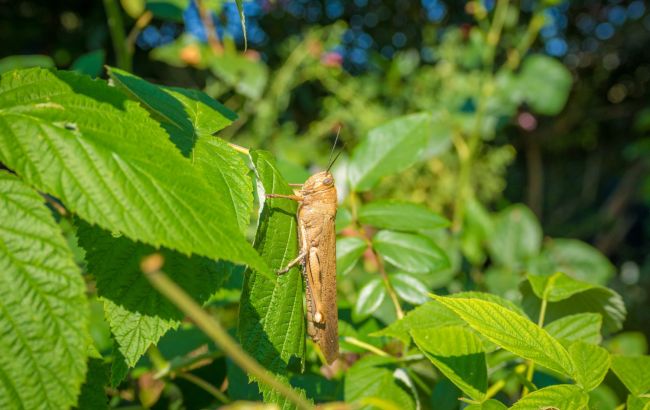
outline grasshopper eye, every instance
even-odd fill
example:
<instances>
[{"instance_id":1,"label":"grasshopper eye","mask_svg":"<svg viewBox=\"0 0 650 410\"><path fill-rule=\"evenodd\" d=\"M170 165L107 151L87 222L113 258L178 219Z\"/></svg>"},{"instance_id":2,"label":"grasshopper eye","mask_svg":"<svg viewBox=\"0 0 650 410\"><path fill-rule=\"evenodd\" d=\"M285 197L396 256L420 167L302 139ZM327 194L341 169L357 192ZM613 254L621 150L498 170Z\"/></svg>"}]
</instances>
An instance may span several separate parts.
<instances>
[{"instance_id":1,"label":"grasshopper eye","mask_svg":"<svg viewBox=\"0 0 650 410\"><path fill-rule=\"evenodd\" d=\"M322 183L325 185L332 185L333 181L332 178L328 177L324 179L323 179Z\"/></svg>"}]
</instances>

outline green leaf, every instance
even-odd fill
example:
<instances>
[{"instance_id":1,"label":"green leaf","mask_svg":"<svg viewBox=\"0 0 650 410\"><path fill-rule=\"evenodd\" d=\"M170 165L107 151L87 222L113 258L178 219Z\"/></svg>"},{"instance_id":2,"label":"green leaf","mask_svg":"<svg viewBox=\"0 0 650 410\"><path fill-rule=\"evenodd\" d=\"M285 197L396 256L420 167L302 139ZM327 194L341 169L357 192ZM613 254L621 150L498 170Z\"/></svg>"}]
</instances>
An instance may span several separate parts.
<instances>
[{"instance_id":1,"label":"green leaf","mask_svg":"<svg viewBox=\"0 0 650 410\"><path fill-rule=\"evenodd\" d=\"M415 404L412 397L407 393L408 388L399 382L394 375L395 360L391 358L372 356L367 356L356 362L347 372L344 383L344 396L347 403L355 402L360 403L378 402L385 403L384 408L391 408L407 410L415 409ZM362 409L373 408L377 408L366 406Z\"/></svg>"},{"instance_id":2,"label":"green leaf","mask_svg":"<svg viewBox=\"0 0 650 410\"><path fill-rule=\"evenodd\" d=\"M289 381L289 364L295 359L303 364L305 351L305 323L303 309L303 292L302 277L298 268L294 267L288 272L278 277L276 281L270 281L251 270L246 271L240 304L238 333L242 346L263 366L282 380ZM275 198L265 200L255 240L255 247L273 269L278 270L284 267L297 256L298 251L297 240L296 203L285 199ZM266 193L291 194L292 191L275 167L271 155L262 151L255 151L251 154L260 181ZM266 386L260 384L260 389L266 402L276 403L282 408L293 407L284 397ZM293 371L300 371L300 367Z\"/></svg>"},{"instance_id":3,"label":"green leaf","mask_svg":"<svg viewBox=\"0 0 650 410\"><path fill-rule=\"evenodd\" d=\"M77 408L81 410L89 409L98 410L108 409L108 398L105 392L105 388L108 384L108 366L104 363L102 359L90 359L88 365L88 370L85 383L81 386L81 392L78 399Z\"/></svg>"},{"instance_id":4,"label":"green leaf","mask_svg":"<svg viewBox=\"0 0 650 410\"><path fill-rule=\"evenodd\" d=\"M415 343L420 349L443 374L466 394L471 398L478 401L484 401L487 388L487 370L485 353L480 339L472 332L465 327L457 326L412 330L411 334Z\"/></svg>"},{"instance_id":5,"label":"green leaf","mask_svg":"<svg viewBox=\"0 0 650 410\"><path fill-rule=\"evenodd\" d=\"M401 233L387 230L378 232L373 238L372 241L374 249L384 257L384 259L393 265L409 273L426 273L441 270L449 267L450 263L447 256L432 240L427 237L415 234Z\"/></svg>"},{"instance_id":6,"label":"green leaf","mask_svg":"<svg viewBox=\"0 0 650 410\"><path fill-rule=\"evenodd\" d=\"M613 354L626 356L635 355L643 355L648 353L648 346L645 334L644 333L636 331L635 332L629 331L620 333L609 339L605 343L605 347Z\"/></svg>"},{"instance_id":7,"label":"green leaf","mask_svg":"<svg viewBox=\"0 0 650 410\"><path fill-rule=\"evenodd\" d=\"M576 368L576 381L587 391L592 390L601 384L609 369L610 365L610 355L606 350L598 346L581 341L576 341L569 346L568 351Z\"/></svg>"},{"instance_id":8,"label":"green leaf","mask_svg":"<svg viewBox=\"0 0 650 410\"><path fill-rule=\"evenodd\" d=\"M105 59L105 53L103 49L97 49L99 50L92 51L82 55L75 60L71 65L70 69L79 73L88 75L92 77L98 77L102 72L103 67Z\"/></svg>"},{"instance_id":9,"label":"green leaf","mask_svg":"<svg viewBox=\"0 0 650 410\"><path fill-rule=\"evenodd\" d=\"M0 374L0 409L68 408L74 405L86 372L86 360L90 336L87 330L89 311L85 294L86 288L69 248L50 212L39 195L13 175L0 171L0 274Z\"/></svg>"},{"instance_id":10,"label":"green leaf","mask_svg":"<svg viewBox=\"0 0 650 410\"><path fill-rule=\"evenodd\" d=\"M46 68L55 67L55 63L51 57L44 55L14 55L0 59L0 74L2 74L17 69L33 67L41 67Z\"/></svg>"},{"instance_id":11,"label":"green leaf","mask_svg":"<svg viewBox=\"0 0 650 410\"><path fill-rule=\"evenodd\" d=\"M38 69L29 69L4 74L0 81L0 160L40 190L58 197L64 205L84 219L103 228L155 246L166 246L186 254L194 253L216 259L223 259L250 266L271 277L275 276L239 231L236 218L227 205L229 199L202 176L189 159L183 157L169 140L168 136L140 105L126 99L119 91L98 80L94 81L76 74Z\"/></svg>"},{"instance_id":12,"label":"green leaf","mask_svg":"<svg viewBox=\"0 0 650 410\"><path fill-rule=\"evenodd\" d=\"M571 376L575 373L569 354L562 345L545 331L520 314L514 312L495 303L477 299L442 297L435 295L435 299L450 309L469 324L468 325L494 343L511 352L557 372Z\"/></svg>"},{"instance_id":13,"label":"green leaf","mask_svg":"<svg viewBox=\"0 0 650 410\"><path fill-rule=\"evenodd\" d=\"M602 316L597 313L580 313L559 318L545 326L546 331L552 336L558 339L570 341L575 341L580 340L588 343L597 344L601 343L602 337L600 332L602 324Z\"/></svg>"},{"instance_id":14,"label":"green leaf","mask_svg":"<svg viewBox=\"0 0 650 410\"><path fill-rule=\"evenodd\" d=\"M513 410L538 410L542 409L555 408L563 410L583 410L587 409L587 405L589 398L588 394L578 386L572 385L554 385L533 392L516 402L510 409Z\"/></svg>"},{"instance_id":15,"label":"green leaf","mask_svg":"<svg viewBox=\"0 0 650 410\"><path fill-rule=\"evenodd\" d=\"M427 208L423 206L407 202L389 201L375 201L364 205L359 209L358 218L361 223L384 229L389 229L399 231L418 231L430 229L435 229L449 226L449 221L443 217L431 211Z\"/></svg>"},{"instance_id":16,"label":"green leaf","mask_svg":"<svg viewBox=\"0 0 650 410\"><path fill-rule=\"evenodd\" d=\"M464 410L507 410L507 406L500 402L496 400L491 399L481 403L471 404L464 408Z\"/></svg>"},{"instance_id":17,"label":"green leaf","mask_svg":"<svg viewBox=\"0 0 650 410\"><path fill-rule=\"evenodd\" d=\"M248 49L247 48L247 37L246 26L244 10L243 5L243 0L235 0L237 7L241 25L243 34L244 42L244 50Z\"/></svg>"},{"instance_id":18,"label":"green leaf","mask_svg":"<svg viewBox=\"0 0 650 410\"><path fill-rule=\"evenodd\" d=\"M389 277L391 283L399 297L408 302L414 305L419 305L425 303L429 300L428 294L431 290L422 281L413 275L402 273L398 273L396 274L390 274Z\"/></svg>"},{"instance_id":19,"label":"green leaf","mask_svg":"<svg viewBox=\"0 0 650 410\"><path fill-rule=\"evenodd\" d=\"M626 410L650 410L650 397L636 397L632 395L628 395L626 406Z\"/></svg>"},{"instance_id":20,"label":"green leaf","mask_svg":"<svg viewBox=\"0 0 650 410\"><path fill-rule=\"evenodd\" d=\"M224 83L233 88L240 94L253 100L259 100L262 96L266 87L269 75L267 66L261 61L255 61L237 53L226 52L222 55L211 58L209 67L212 73Z\"/></svg>"},{"instance_id":21,"label":"green leaf","mask_svg":"<svg viewBox=\"0 0 650 410\"><path fill-rule=\"evenodd\" d=\"M336 216L336 232L339 233L349 226L352 222L352 215L350 211L345 208L338 208Z\"/></svg>"},{"instance_id":22,"label":"green leaf","mask_svg":"<svg viewBox=\"0 0 650 410\"><path fill-rule=\"evenodd\" d=\"M349 167L349 180L353 189L357 191L366 191L372 188L382 177L399 172L411 166L422 156L430 136L430 128L434 122L433 116L429 113L419 113L399 117L371 130L353 152Z\"/></svg>"},{"instance_id":23,"label":"green leaf","mask_svg":"<svg viewBox=\"0 0 650 410\"><path fill-rule=\"evenodd\" d=\"M612 355L611 366L612 370L628 389L632 394L636 396L650 392L650 356L646 355L628 356Z\"/></svg>"},{"instance_id":24,"label":"green leaf","mask_svg":"<svg viewBox=\"0 0 650 410\"><path fill-rule=\"evenodd\" d=\"M521 269L527 259L538 254L540 250L542 238L542 230L534 214L526 207L522 205L514 205L505 209L498 214L494 221L493 231L491 232L489 240L489 248L491 257L498 264L516 270Z\"/></svg>"},{"instance_id":25,"label":"green leaf","mask_svg":"<svg viewBox=\"0 0 650 410\"><path fill-rule=\"evenodd\" d=\"M465 322L450 310L440 303L436 301L430 301L408 312L405 317L391 324L386 328L372 334L372 336L385 336L394 337L406 344L410 343L410 338L411 331L419 329L426 329L441 326L463 325Z\"/></svg>"},{"instance_id":26,"label":"green leaf","mask_svg":"<svg viewBox=\"0 0 650 410\"><path fill-rule=\"evenodd\" d=\"M179 326L184 316L172 303L152 287L141 271L140 263L143 258L158 251L164 258L164 271L199 303L204 303L228 279L230 270L227 264L219 263L204 257L195 256L189 257L178 252L163 248L159 250L151 246L136 242L124 237L115 237L110 233L79 221L78 226L79 243L86 251L86 258L89 272L95 276L98 295L103 299L105 315L120 351L129 367L133 367L150 346L157 343L161 336L171 329Z\"/></svg>"},{"instance_id":27,"label":"green leaf","mask_svg":"<svg viewBox=\"0 0 650 410\"><path fill-rule=\"evenodd\" d=\"M443 326L466 325L466 322L460 318L452 311L439 302L434 300L423 304L408 312L405 317L393 323L386 328L372 334L372 336L385 336L394 337L408 344L410 340L410 331L416 329L424 329ZM493 294L478 292L462 292L449 296L457 298L475 298L493 302L522 315L525 315L522 310L513 303L507 300Z\"/></svg>"},{"instance_id":28,"label":"green leaf","mask_svg":"<svg viewBox=\"0 0 650 410\"><path fill-rule=\"evenodd\" d=\"M197 171L201 172L212 188L218 190L224 200L224 205L236 216L241 231L245 232L248 227L253 201L251 180L248 174L248 167L239 154L220 139L211 135L231 124L237 116L219 103L200 91L156 86L136 76L115 68L109 68L108 72L117 85L147 108L161 123L179 149L189 157Z\"/></svg>"},{"instance_id":29,"label":"green leaf","mask_svg":"<svg viewBox=\"0 0 650 410\"><path fill-rule=\"evenodd\" d=\"M523 61L519 79L525 100L534 112L545 115L555 115L561 112L567 101L572 85L572 76L568 69L559 61L551 57L540 54L529 56Z\"/></svg>"},{"instance_id":30,"label":"green leaf","mask_svg":"<svg viewBox=\"0 0 650 410\"><path fill-rule=\"evenodd\" d=\"M356 237L343 237L345 238L338 239L336 243L337 271L337 275L345 275L354 267L367 248L367 243L363 239Z\"/></svg>"},{"instance_id":31,"label":"green leaf","mask_svg":"<svg viewBox=\"0 0 650 410\"><path fill-rule=\"evenodd\" d=\"M575 279L595 284L605 285L615 272L615 268L607 258L595 248L581 241L573 239L554 239L545 244L543 255L552 263L552 271L533 272L533 273L550 274L559 271L563 272Z\"/></svg>"},{"instance_id":32,"label":"green leaf","mask_svg":"<svg viewBox=\"0 0 650 410\"><path fill-rule=\"evenodd\" d=\"M153 13L154 16L162 20L170 20L182 23L183 21L183 12L189 5L190 0L146 0L146 8Z\"/></svg>"},{"instance_id":33,"label":"green leaf","mask_svg":"<svg viewBox=\"0 0 650 410\"><path fill-rule=\"evenodd\" d=\"M551 322L565 316L580 313L591 312L600 314L603 319L603 333L610 333L621 329L626 315L626 310L621 296L613 290L599 286L591 285L590 288L561 301L548 303L545 317L547 322ZM530 282L525 281L521 283L520 288L522 295L522 305L529 317L538 317L541 302L532 290Z\"/></svg>"},{"instance_id":34,"label":"green leaf","mask_svg":"<svg viewBox=\"0 0 650 410\"><path fill-rule=\"evenodd\" d=\"M386 295L386 290L381 280L377 278L378 279L373 279L363 286L359 292L359 295L355 305L355 314L364 317L374 313L379 307L383 301Z\"/></svg>"},{"instance_id":35,"label":"green leaf","mask_svg":"<svg viewBox=\"0 0 650 410\"><path fill-rule=\"evenodd\" d=\"M536 296L541 299L545 299L550 302L556 302L564 300L576 294L593 288L594 286L588 283L576 280L560 272L550 275L538 275L528 274L527 277Z\"/></svg>"}]
</instances>

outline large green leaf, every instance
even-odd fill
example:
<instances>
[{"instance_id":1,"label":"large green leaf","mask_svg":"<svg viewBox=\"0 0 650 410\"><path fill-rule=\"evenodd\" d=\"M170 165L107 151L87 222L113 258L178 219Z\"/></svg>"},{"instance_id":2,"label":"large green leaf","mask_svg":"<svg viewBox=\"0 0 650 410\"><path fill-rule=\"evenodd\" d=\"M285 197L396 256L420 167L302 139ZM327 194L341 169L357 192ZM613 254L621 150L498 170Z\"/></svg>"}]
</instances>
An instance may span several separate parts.
<instances>
[{"instance_id":1,"label":"large green leaf","mask_svg":"<svg viewBox=\"0 0 650 410\"><path fill-rule=\"evenodd\" d=\"M531 410L550 409L555 408L563 410L586 410L589 397L587 393L579 387L574 385L554 385L532 392L517 402L509 409L514 410Z\"/></svg>"},{"instance_id":2,"label":"large green leaf","mask_svg":"<svg viewBox=\"0 0 650 410\"><path fill-rule=\"evenodd\" d=\"M170 329L178 327L184 316L173 304L152 287L141 271L140 262L144 257L158 251L154 247L133 241L123 236L115 238L111 233L79 221L78 237L80 245L85 249L89 272L95 276L98 295L103 299L105 315L120 351L129 367L133 367L144 352ZM203 303L229 278L231 266L225 263L219 263L204 257L195 256L189 257L178 252L163 248L159 251L164 258L163 270L198 302Z\"/></svg>"},{"instance_id":3,"label":"large green leaf","mask_svg":"<svg viewBox=\"0 0 650 410\"><path fill-rule=\"evenodd\" d=\"M389 279L398 296L402 299L414 305L420 305L429 301L428 293L431 291L428 287L418 276L422 277L422 275L414 275L403 273L397 273L395 274L390 274Z\"/></svg>"},{"instance_id":4,"label":"large green leaf","mask_svg":"<svg viewBox=\"0 0 650 410\"><path fill-rule=\"evenodd\" d=\"M607 258L595 248L588 244L578 240L572 239L553 239L545 244L542 256L543 263L531 266L531 272L539 274L551 274L558 271L563 272L572 277L579 280L595 284L604 285L614 275L615 268Z\"/></svg>"},{"instance_id":5,"label":"large green leaf","mask_svg":"<svg viewBox=\"0 0 650 410\"><path fill-rule=\"evenodd\" d=\"M405 317L391 324L387 327L379 331L372 334L372 336L385 336L394 337L405 343L409 343L411 338L411 331L432 328L440 326L444 326L463 325L464 323L457 315L437 301L431 301L417 307L406 314Z\"/></svg>"},{"instance_id":6,"label":"large green leaf","mask_svg":"<svg viewBox=\"0 0 650 410\"><path fill-rule=\"evenodd\" d=\"M478 299L443 297L436 296L435 299L454 312L470 326L489 340L507 350L557 372L570 376L574 375L574 366L568 353L564 347L544 330L520 314L494 303Z\"/></svg>"},{"instance_id":7,"label":"large green leaf","mask_svg":"<svg viewBox=\"0 0 650 410\"><path fill-rule=\"evenodd\" d=\"M350 271L356 264L359 259L363 254L368 246L366 241L358 237L345 237L337 240L336 245L337 271L337 275L344 275Z\"/></svg>"},{"instance_id":8,"label":"large green leaf","mask_svg":"<svg viewBox=\"0 0 650 410\"><path fill-rule=\"evenodd\" d=\"M410 331L416 329L424 329L445 326L466 325L466 322L460 318L451 310L439 302L434 300L423 304L417 307L406 314L404 318L394 322L384 329L372 334L374 336L385 336L394 337L406 343L410 342ZM464 292L450 295L455 298L475 298L495 303L518 314L525 315L522 310L513 303L496 295L480 292Z\"/></svg>"},{"instance_id":9,"label":"large green leaf","mask_svg":"<svg viewBox=\"0 0 650 410\"><path fill-rule=\"evenodd\" d=\"M380 306L386 296L386 290L381 280L377 278L371 280L360 289L358 298L355 304L354 310L355 314L364 317L374 313Z\"/></svg>"},{"instance_id":10,"label":"large green leaf","mask_svg":"<svg viewBox=\"0 0 650 410\"><path fill-rule=\"evenodd\" d=\"M606 350L598 346L581 341L575 341L569 346L568 351L576 368L576 380L585 390L589 391L594 389L602 382L608 371L610 366L610 355Z\"/></svg>"},{"instance_id":11,"label":"large green leaf","mask_svg":"<svg viewBox=\"0 0 650 410\"><path fill-rule=\"evenodd\" d=\"M394 375L395 365L395 359L386 357L368 356L358 361L347 371L345 379L344 392L345 402L350 403L355 402L360 403L381 402L385 406L382 408L390 408L406 410L415 409L415 404L412 398L407 392L407 387L400 383ZM364 406L363 409L378 408L375 406Z\"/></svg>"},{"instance_id":12,"label":"large green leaf","mask_svg":"<svg viewBox=\"0 0 650 410\"><path fill-rule=\"evenodd\" d=\"M239 317L239 338L244 348L268 370L284 381L288 381L289 373L289 363L295 358L299 362L304 362L305 334L305 323L303 311L303 293L302 278L298 268L294 267L275 281L271 281L253 271L246 271L240 304ZM285 267L287 263L297 257L297 225L295 216L297 208L295 202L284 199L267 199L262 212L255 241L255 247L272 268L277 270ZM252 156L259 179L266 193L291 194L292 191L275 167L270 154L260 151L253 151ZM292 408L292 404L276 392L265 386L259 386L266 401L277 403L282 408Z\"/></svg>"},{"instance_id":13,"label":"large green leaf","mask_svg":"<svg viewBox=\"0 0 650 410\"><path fill-rule=\"evenodd\" d=\"M588 343L597 344L601 343L602 337L600 332L602 324L602 316L597 313L578 313L580 314L569 315L558 319L545 326L545 328L549 334L558 339L572 341L581 340Z\"/></svg>"},{"instance_id":14,"label":"large green leaf","mask_svg":"<svg viewBox=\"0 0 650 410\"><path fill-rule=\"evenodd\" d=\"M484 401L487 388L487 370L485 353L481 341L473 332L462 326L449 326L424 329L417 329L410 331L414 341L420 349L445 376L471 398L478 401Z\"/></svg>"},{"instance_id":15,"label":"large green leaf","mask_svg":"<svg viewBox=\"0 0 650 410\"><path fill-rule=\"evenodd\" d=\"M610 333L621 329L626 315L626 308L620 295L611 289L599 286L591 285L588 289L574 294L568 298L557 302L549 302L546 309L546 321L550 322L569 315L580 313L591 312L600 314L603 319L603 333ZM529 281L525 281L521 283L520 288L522 295L522 305L529 317L538 317L540 308L541 302L534 292Z\"/></svg>"},{"instance_id":16,"label":"large green leaf","mask_svg":"<svg viewBox=\"0 0 650 410\"><path fill-rule=\"evenodd\" d=\"M490 233L489 244L490 253L493 260L500 265L513 269L521 269L527 259L538 254L541 247L542 235L542 230L534 214L526 207L522 205L514 205L505 209L498 214L494 220L493 231Z\"/></svg>"},{"instance_id":17,"label":"large green leaf","mask_svg":"<svg viewBox=\"0 0 650 410\"><path fill-rule=\"evenodd\" d=\"M524 95L525 100L534 112L545 115L556 115L564 108L570 92L572 84L571 72L559 61L551 57L540 54L527 57L523 62L519 78L520 86Z\"/></svg>"},{"instance_id":18,"label":"large green leaf","mask_svg":"<svg viewBox=\"0 0 650 410\"><path fill-rule=\"evenodd\" d=\"M449 267L450 263L446 254L429 238L421 235L397 232L384 230L377 233L372 240L373 247L391 264L407 272L414 273L426 273L441 270Z\"/></svg>"},{"instance_id":19,"label":"large green leaf","mask_svg":"<svg viewBox=\"0 0 650 410\"><path fill-rule=\"evenodd\" d=\"M272 276L267 266L239 231L236 216L226 204L229 200L223 191L211 185L192 164L191 159L184 158L157 122L153 121L142 107L102 81L89 79L76 74L39 69L28 69L4 74L0 80L0 160L36 187L61 199L64 205L84 219L103 228L155 246L163 245L187 254L194 253L216 259L224 259L250 266Z\"/></svg>"},{"instance_id":20,"label":"large green leaf","mask_svg":"<svg viewBox=\"0 0 650 410\"><path fill-rule=\"evenodd\" d=\"M92 358L88 364L88 370L85 383L82 385L77 404L77 408L81 410L91 409L96 410L101 410L108 409L108 398L106 394L105 389L109 382L108 365L104 363L102 359Z\"/></svg>"},{"instance_id":21,"label":"large green leaf","mask_svg":"<svg viewBox=\"0 0 650 410\"><path fill-rule=\"evenodd\" d=\"M371 130L354 151L349 166L349 180L354 190L359 191L365 191L370 189L384 176L396 173L414 164L422 155L426 147L431 132L430 128L435 120L431 113L418 113L397 118Z\"/></svg>"},{"instance_id":22,"label":"large green leaf","mask_svg":"<svg viewBox=\"0 0 650 410\"><path fill-rule=\"evenodd\" d=\"M443 217L435 213L423 206L407 202L382 200L371 202L362 206L358 213L358 218L361 223L371 225L378 228L388 229L400 231L418 231L445 227L449 225L449 221Z\"/></svg>"},{"instance_id":23,"label":"large green leaf","mask_svg":"<svg viewBox=\"0 0 650 410\"><path fill-rule=\"evenodd\" d=\"M549 275L537 275L529 274L527 277L537 297L541 299L545 299L550 302L556 302L564 300L576 294L593 288L594 286L588 283L576 280L560 272Z\"/></svg>"},{"instance_id":24,"label":"large green leaf","mask_svg":"<svg viewBox=\"0 0 650 410\"><path fill-rule=\"evenodd\" d=\"M0 335L0 409L62 409L74 405L86 372L86 358L90 337L87 332L88 308L83 280L69 248L50 212L39 195L14 176L0 170Z\"/></svg>"},{"instance_id":25,"label":"large green leaf","mask_svg":"<svg viewBox=\"0 0 650 410\"><path fill-rule=\"evenodd\" d=\"M637 396L646 393L650 393L650 356L646 355L628 356L613 355L611 365L612 370L628 389L632 394Z\"/></svg>"},{"instance_id":26,"label":"large green leaf","mask_svg":"<svg viewBox=\"0 0 650 410\"><path fill-rule=\"evenodd\" d=\"M204 175L211 187L219 191L225 200L224 205L237 216L240 229L243 233L248 226L253 202L251 180L248 174L248 168L240 155L220 139L211 135L227 126L236 118L235 114L205 94L199 91L157 86L147 82L136 76L112 67L108 72L115 83L138 101L158 119L169 134L172 140L186 156L190 157L195 168Z\"/></svg>"}]
</instances>

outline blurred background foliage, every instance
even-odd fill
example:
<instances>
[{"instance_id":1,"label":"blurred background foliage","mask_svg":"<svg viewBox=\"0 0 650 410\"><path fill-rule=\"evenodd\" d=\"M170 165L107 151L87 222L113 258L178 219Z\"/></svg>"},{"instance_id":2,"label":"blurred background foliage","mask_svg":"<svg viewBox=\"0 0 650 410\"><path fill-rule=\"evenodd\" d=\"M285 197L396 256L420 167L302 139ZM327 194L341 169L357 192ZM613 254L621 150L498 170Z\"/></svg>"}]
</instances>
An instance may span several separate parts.
<instances>
[{"instance_id":1,"label":"blurred background foliage","mask_svg":"<svg viewBox=\"0 0 650 410\"><path fill-rule=\"evenodd\" d=\"M453 268L417 280L405 273L388 272L398 294L408 306L422 303L414 289L485 290L515 299L519 272L561 267L596 283L609 285L623 295L629 314L623 330L650 334L650 14L645 1L545 1L339 0L256 0L242 3L246 15L247 51L235 2L218 0L142 0L66 1L0 0L1 73L20 66L54 66L103 77L103 64L117 65L160 84L202 89L240 115L238 121L218 135L242 146L269 149L277 156L279 168L290 182L302 182L310 172L325 166L338 128L345 147L335 170L337 177L351 180L350 190L342 185L341 229L347 216L356 219L359 205L387 197L423 204L451 220L450 233L430 234L451 256ZM376 295L366 305L344 306L342 332L376 344L376 340L362 337L395 319L388 297L363 271L377 271L371 255L366 255L362 270L351 265L339 291L355 295L361 287ZM384 152L363 150L364 137L398 116L406 119L384 133L410 126L424 134L425 143L415 146L388 135ZM354 181L353 165L365 156L390 169L372 181ZM199 343L178 335L195 329L180 330L161 340L160 351ZM222 291L214 306L228 322L227 305L237 301L237 291ZM532 244L521 244L508 238L514 228L525 231ZM640 344L634 352L645 352L644 340L631 332L629 338L610 342ZM225 358L214 367L227 370L230 378L243 377ZM157 392L155 382L141 377L139 382L153 384L143 391ZM350 239L344 242L352 253L360 248ZM181 390L196 388L191 383L180 380Z\"/></svg>"}]
</instances>

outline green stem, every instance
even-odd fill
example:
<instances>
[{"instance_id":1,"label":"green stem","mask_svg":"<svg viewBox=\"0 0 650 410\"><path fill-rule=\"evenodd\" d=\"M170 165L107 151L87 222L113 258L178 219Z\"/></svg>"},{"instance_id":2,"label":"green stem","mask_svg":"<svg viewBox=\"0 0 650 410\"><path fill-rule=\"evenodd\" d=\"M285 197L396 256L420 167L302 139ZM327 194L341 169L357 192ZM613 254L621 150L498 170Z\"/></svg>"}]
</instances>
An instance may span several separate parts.
<instances>
[{"instance_id":1,"label":"green stem","mask_svg":"<svg viewBox=\"0 0 650 410\"><path fill-rule=\"evenodd\" d=\"M379 356L386 357L391 356L383 350L381 350L374 346L362 341L350 336L346 336L348 337L344 337L344 341L353 345L357 346L374 353Z\"/></svg>"},{"instance_id":2,"label":"green stem","mask_svg":"<svg viewBox=\"0 0 650 410\"><path fill-rule=\"evenodd\" d=\"M178 373L177 377L184 379L194 384L209 393L222 403L229 403L230 399L222 392L214 386L209 383L203 379L190 373Z\"/></svg>"},{"instance_id":3,"label":"green stem","mask_svg":"<svg viewBox=\"0 0 650 410\"><path fill-rule=\"evenodd\" d=\"M398 321L404 317L404 313L399 302L396 292L391 284L387 274L384 266L383 261L379 255L373 249L372 252L374 255L378 265L379 272L381 276L385 286L388 294L394 306L396 314Z\"/></svg>"},{"instance_id":4,"label":"green stem","mask_svg":"<svg viewBox=\"0 0 650 410\"><path fill-rule=\"evenodd\" d=\"M127 71L132 71L132 65L131 56L128 50L124 25L120 8L116 0L104 0L104 6L106 13L108 26L111 36L116 58L116 66Z\"/></svg>"},{"instance_id":5,"label":"green stem","mask_svg":"<svg viewBox=\"0 0 650 410\"><path fill-rule=\"evenodd\" d=\"M544 297L541 304L539 317L538 320L538 325L541 329L544 325L546 311L548 302L546 293L545 291ZM526 380L532 383L533 376L534 372L534 363L532 360L528 360L527 363L528 367L527 368ZM524 386L522 393L523 398L529 391L528 387Z\"/></svg>"},{"instance_id":6,"label":"green stem","mask_svg":"<svg viewBox=\"0 0 650 410\"><path fill-rule=\"evenodd\" d=\"M489 30L487 36L487 48L485 58L486 65L491 69L494 63L494 58L498 44L499 44L502 31L507 14L509 0L498 0L496 6L494 16Z\"/></svg>"},{"instance_id":7,"label":"green stem","mask_svg":"<svg viewBox=\"0 0 650 410\"><path fill-rule=\"evenodd\" d=\"M145 259L142 264L142 271L153 286L186 315L229 356L238 365L244 370L285 397L301 409L312 409L313 405L294 391L291 387L276 378L244 351L218 322L201 308L188 294L166 276L160 269L163 263L162 258L159 254L154 254Z\"/></svg>"},{"instance_id":8,"label":"green stem","mask_svg":"<svg viewBox=\"0 0 650 410\"><path fill-rule=\"evenodd\" d=\"M484 57L483 75L487 77L479 93L474 127L466 142L461 134L457 132L454 138L454 144L458 153L459 161L458 194L454 202L452 232L459 232L462 228L466 201L473 195L471 180L471 172L474 158L480 147L482 122L487 108L487 100L493 91L493 85L492 74L497 46L500 42L502 32L510 0L497 0L494 16L487 35L487 47Z\"/></svg>"}]
</instances>

